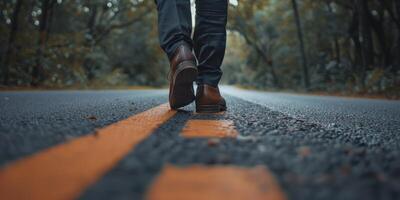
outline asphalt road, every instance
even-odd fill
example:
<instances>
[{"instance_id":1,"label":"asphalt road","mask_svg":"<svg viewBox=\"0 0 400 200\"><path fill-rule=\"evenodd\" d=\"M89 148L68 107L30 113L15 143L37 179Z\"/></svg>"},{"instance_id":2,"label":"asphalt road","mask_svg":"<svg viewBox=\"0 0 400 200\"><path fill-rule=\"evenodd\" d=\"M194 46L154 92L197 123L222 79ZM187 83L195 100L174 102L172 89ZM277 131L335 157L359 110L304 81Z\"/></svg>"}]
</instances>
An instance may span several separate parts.
<instances>
[{"instance_id":1,"label":"asphalt road","mask_svg":"<svg viewBox=\"0 0 400 200\"><path fill-rule=\"evenodd\" d=\"M104 176L81 195L81 199L141 199L148 188L165 163L170 163L182 166L194 164L247 166L264 165L268 167L289 199L400 199L400 101L392 101L297 95L282 93L270 93L240 90L230 87L224 87L223 92L227 100L229 111L222 115L194 115L194 105L188 106L162 125L152 134L137 146ZM0 166L6 166L42 150L91 133L98 129L167 102L167 90L151 90L147 91L84 91L0 92ZM183 139L179 134L188 120L197 118L206 119L224 119L233 121L240 135L236 138L222 140L210 147L208 139Z\"/></svg>"}]
</instances>

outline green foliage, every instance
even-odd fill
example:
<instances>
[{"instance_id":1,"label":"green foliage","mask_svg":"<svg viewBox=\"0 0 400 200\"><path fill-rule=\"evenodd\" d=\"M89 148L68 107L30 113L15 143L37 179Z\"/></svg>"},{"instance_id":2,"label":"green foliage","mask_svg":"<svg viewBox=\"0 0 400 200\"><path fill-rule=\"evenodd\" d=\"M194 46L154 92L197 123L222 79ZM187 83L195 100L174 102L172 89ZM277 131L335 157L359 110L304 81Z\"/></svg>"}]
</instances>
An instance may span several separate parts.
<instances>
[{"instance_id":1,"label":"green foliage","mask_svg":"<svg viewBox=\"0 0 400 200\"><path fill-rule=\"evenodd\" d=\"M311 84L309 90L361 92L380 93L384 92L389 88L399 91L400 45L397 41L400 41L400 1L390 0L383 1L373 0L360 1L324 0L297 0L303 35L306 56L308 61L307 66ZM299 43L293 10L290 1L267 0L263 1L249 1L241 0L237 6L230 5L229 27L232 31L228 33L229 41L244 41L234 54L227 52L224 69L226 74L238 74L234 76L229 76L222 79L227 83L245 85L258 88L272 88L299 89L303 88L302 80L304 76L302 69L302 59L299 50ZM240 65L233 66L232 62L237 60L238 54L245 57ZM370 42L366 40L371 35Z\"/></svg>"},{"instance_id":2,"label":"green foliage","mask_svg":"<svg viewBox=\"0 0 400 200\"><path fill-rule=\"evenodd\" d=\"M7 68L9 79L7 85L22 86L31 85L36 76L39 85L44 86L79 86L77 87L123 85L146 85L159 86L167 83L166 77L168 66L163 53L158 46L156 31L156 15L154 2L148 1L117 0L107 1L93 0L89 1L73 0L48 0L26 1L21 0L22 8L16 14L18 20L14 22L13 17L18 1L1 1L0 31L2 44L7 44L0 47L2 57L1 68ZM4 79L4 70L1 70L0 78ZM11 34L16 35L9 43ZM16 29L12 30L13 24L17 25ZM47 13L47 18L43 19L45 13ZM38 74L33 72L38 69ZM9 60L5 62L6 56Z\"/></svg>"},{"instance_id":3,"label":"green foliage","mask_svg":"<svg viewBox=\"0 0 400 200\"><path fill-rule=\"evenodd\" d=\"M238 0L238 5L229 5L228 36L228 46L223 67L224 72L223 83L238 84L259 88L276 88L302 90L306 74L308 74L310 83L309 90L385 93L399 93L400 39L400 0L290 0L286 1L272 0ZM89 87L93 85L98 86L141 85L161 86L167 84L168 62L164 54L159 47L156 22L157 15L154 0L32 0L5 0L0 2L0 31L1 85L24 86L34 85L63 87L68 86ZM296 18L293 1L297 3L299 17ZM300 48L300 38L304 41L304 57ZM303 61L306 60L308 72L304 73ZM301 23L297 26L295 18ZM298 30L303 33L301 38Z\"/></svg>"}]
</instances>

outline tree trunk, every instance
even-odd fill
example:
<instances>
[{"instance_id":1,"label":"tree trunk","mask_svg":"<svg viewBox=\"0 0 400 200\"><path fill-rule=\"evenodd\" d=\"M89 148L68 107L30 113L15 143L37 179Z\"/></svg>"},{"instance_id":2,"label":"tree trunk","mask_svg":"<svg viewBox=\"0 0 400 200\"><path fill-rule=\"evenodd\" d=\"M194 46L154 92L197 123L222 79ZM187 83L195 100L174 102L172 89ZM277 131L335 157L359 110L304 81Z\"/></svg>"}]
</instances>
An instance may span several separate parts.
<instances>
[{"instance_id":1,"label":"tree trunk","mask_svg":"<svg viewBox=\"0 0 400 200\"><path fill-rule=\"evenodd\" d=\"M384 25L385 23L384 12L383 9L380 13L380 15L379 19L376 19L372 14L368 12L368 21L370 22L371 28L375 33L376 38L380 47L380 60L379 67L383 67L386 68L392 65L392 58L390 50L386 42L387 37L385 33L385 29Z\"/></svg>"},{"instance_id":2,"label":"tree trunk","mask_svg":"<svg viewBox=\"0 0 400 200\"><path fill-rule=\"evenodd\" d=\"M11 56L13 56L15 47L15 40L16 34L18 31L18 23L20 11L23 3L23 0L17 0L14 11L13 12L11 25L7 47L3 65L3 82L4 86L9 84L9 68Z\"/></svg>"},{"instance_id":3,"label":"tree trunk","mask_svg":"<svg viewBox=\"0 0 400 200\"><path fill-rule=\"evenodd\" d=\"M335 34L334 39L335 51L336 55L336 59L338 66L341 62L341 52L339 42L337 37Z\"/></svg>"},{"instance_id":4,"label":"tree trunk","mask_svg":"<svg viewBox=\"0 0 400 200\"><path fill-rule=\"evenodd\" d=\"M292 3L295 20L297 29L298 37L300 45L300 51L302 59L303 71L303 77L304 85L305 89L308 89L310 85L309 77L308 72L308 64L306 55L305 50L303 38L303 34L301 24L300 18L298 10L297 0L292 0Z\"/></svg>"},{"instance_id":5,"label":"tree trunk","mask_svg":"<svg viewBox=\"0 0 400 200\"><path fill-rule=\"evenodd\" d=\"M336 61L338 65L341 63L341 52L339 43L338 36L336 32L334 32L333 34L333 38L335 51L336 56L335 54ZM331 4L328 2L327 1L327 6L330 14L333 18L334 13L332 9Z\"/></svg>"},{"instance_id":6,"label":"tree trunk","mask_svg":"<svg viewBox=\"0 0 400 200\"><path fill-rule=\"evenodd\" d=\"M93 52L96 44L95 39L97 38L96 27L98 25L97 22L98 15L102 15L101 14L98 9L99 5L95 3L90 3L90 8L91 12L88 23L87 24L87 33L85 33L91 37L87 37L86 42L85 40L84 46L91 52ZM92 66L93 63L91 59L87 57L84 58L83 65L82 65L86 75L86 80L89 84L95 77L95 75L94 70Z\"/></svg>"},{"instance_id":7,"label":"tree trunk","mask_svg":"<svg viewBox=\"0 0 400 200\"><path fill-rule=\"evenodd\" d=\"M359 75L361 89L364 90L366 89L365 86L366 71L368 67L374 64L374 55L371 30L370 23L368 19L368 13L369 11L367 2L364 0L357 0L356 3L356 8L358 11L359 29L360 35L359 40L361 44L362 59L362 63L358 73Z\"/></svg>"},{"instance_id":8,"label":"tree trunk","mask_svg":"<svg viewBox=\"0 0 400 200\"><path fill-rule=\"evenodd\" d=\"M275 66L274 66L272 61L269 59L268 58L264 51L254 42L251 41L247 34L243 31L237 30L241 33L245 40L247 44L255 49L257 53L262 59L264 63L270 66L270 69L273 80L273 83L276 88L281 88L282 86L280 83L280 82L275 70Z\"/></svg>"},{"instance_id":9,"label":"tree trunk","mask_svg":"<svg viewBox=\"0 0 400 200\"><path fill-rule=\"evenodd\" d=\"M48 23L47 27L47 31L45 43L47 44L48 40L49 41L52 29L52 26L54 18L54 13L56 2L55 0L52 0L50 5L49 6Z\"/></svg>"},{"instance_id":10,"label":"tree trunk","mask_svg":"<svg viewBox=\"0 0 400 200\"><path fill-rule=\"evenodd\" d=\"M257 52L258 52L258 53L262 58L264 62L265 63L269 65L270 67L271 74L273 79L274 86L277 88L281 88L282 87L280 83L277 75L275 69L275 67L271 61L265 54L266 53L262 51L257 47L255 47Z\"/></svg>"},{"instance_id":11,"label":"tree trunk","mask_svg":"<svg viewBox=\"0 0 400 200\"><path fill-rule=\"evenodd\" d=\"M397 38L397 43L395 49L394 55L399 55L400 53L400 28L398 25ZM395 5L397 14L397 20L400 20L400 1L396 0L394 0ZM400 56L395 56L396 61L396 66L395 66L393 71L399 70L400 68Z\"/></svg>"},{"instance_id":12,"label":"tree trunk","mask_svg":"<svg viewBox=\"0 0 400 200\"><path fill-rule=\"evenodd\" d=\"M44 78L43 59L43 53L45 49L46 44L47 32L48 24L48 20L50 4L50 0L42 0L42 2L41 9L42 13L39 24L39 33L37 45L36 56L36 62L34 67L32 71L32 80L31 85L35 86L40 85Z\"/></svg>"},{"instance_id":13,"label":"tree trunk","mask_svg":"<svg viewBox=\"0 0 400 200\"><path fill-rule=\"evenodd\" d=\"M359 14L356 8L355 10L354 8L353 13L352 20L349 29L349 34L351 37L352 42L353 40L354 46L354 53L353 51L354 57L354 61L352 67L352 72L353 74L357 74L359 68L362 63L362 54L361 49L362 47L360 43L359 37L359 20L358 22L359 17L358 16Z\"/></svg>"}]
</instances>

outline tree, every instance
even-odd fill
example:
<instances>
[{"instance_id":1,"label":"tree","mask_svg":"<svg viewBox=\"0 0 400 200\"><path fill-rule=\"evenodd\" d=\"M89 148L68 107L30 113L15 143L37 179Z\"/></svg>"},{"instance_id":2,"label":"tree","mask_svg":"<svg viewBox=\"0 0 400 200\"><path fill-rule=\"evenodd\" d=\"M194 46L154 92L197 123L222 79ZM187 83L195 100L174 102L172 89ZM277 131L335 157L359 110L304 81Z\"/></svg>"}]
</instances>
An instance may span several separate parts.
<instances>
[{"instance_id":1,"label":"tree","mask_svg":"<svg viewBox=\"0 0 400 200\"><path fill-rule=\"evenodd\" d=\"M53 7L56 2L56 0L42 0L41 3L41 15L39 23L38 35L36 51L36 62L34 68L33 66L32 75L32 80L31 84L34 86L40 85L39 84L45 79L44 75L44 71L43 54L45 50L47 42L49 27L49 21L50 19L49 14L53 8Z\"/></svg>"},{"instance_id":2,"label":"tree","mask_svg":"<svg viewBox=\"0 0 400 200\"><path fill-rule=\"evenodd\" d=\"M8 86L9 82L9 70L10 60L14 53L15 45L15 41L16 35L18 31L19 25L19 18L21 9L23 2L23 0L17 0L14 10L12 15L11 26L9 33L6 53L5 53L4 57L3 70L3 84Z\"/></svg>"},{"instance_id":3,"label":"tree","mask_svg":"<svg viewBox=\"0 0 400 200\"><path fill-rule=\"evenodd\" d=\"M303 38L303 31L301 26L301 22L298 10L297 0L292 0L293 11L298 34L299 44L300 53L302 58L303 76L304 85L305 89L308 89L310 87L310 83L308 71L308 64L306 55L305 50Z\"/></svg>"},{"instance_id":4,"label":"tree","mask_svg":"<svg viewBox=\"0 0 400 200\"><path fill-rule=\"evenodd\" d=\"M271 76L272 76L274 86L279 88L281 85L278 77L272 59L268 55L272 45L271 38L263 40L260 38L264 38L269 35L264 33L265 29L262 29L266 26L261 25L261 29L256 22L256 11L266 5L264 1L258 1L252 0L251 2L241 3L241 2L236 6L231 6L230 15L230 23L228 27L231 30L236 31L243 36L246 42L262 60L265 66L269 66Z\"/></svg>"}]
</instances>

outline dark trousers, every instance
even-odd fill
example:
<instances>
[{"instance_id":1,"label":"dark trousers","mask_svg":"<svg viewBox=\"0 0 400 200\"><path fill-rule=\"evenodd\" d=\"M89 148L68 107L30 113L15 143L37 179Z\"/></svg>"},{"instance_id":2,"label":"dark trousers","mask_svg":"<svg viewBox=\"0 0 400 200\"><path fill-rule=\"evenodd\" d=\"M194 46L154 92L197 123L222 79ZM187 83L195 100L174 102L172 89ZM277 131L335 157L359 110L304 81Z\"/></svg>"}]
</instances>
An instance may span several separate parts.
<instances>
[{"instance_id":1,"label":"dark trousers","mask_svg":"<svg viewBox=\"0 0 400 200\"><path fill-rule=\"evenodd\" d=\"M198 63L198 68L199 74L197 80L197 84L208 84L212 86L217 86L222 76L222 72L220 68L224 57L226 45L226 28L227 18L228 0L196 0L196 18L195 30L193 35L193 39L191 38L192 30L192 24L190 0L156 0L158 12L158 18L159 38L161 47L171 59L176 49L183 43L189 44L194 50Z\"/></svg>"}]
</instances>

